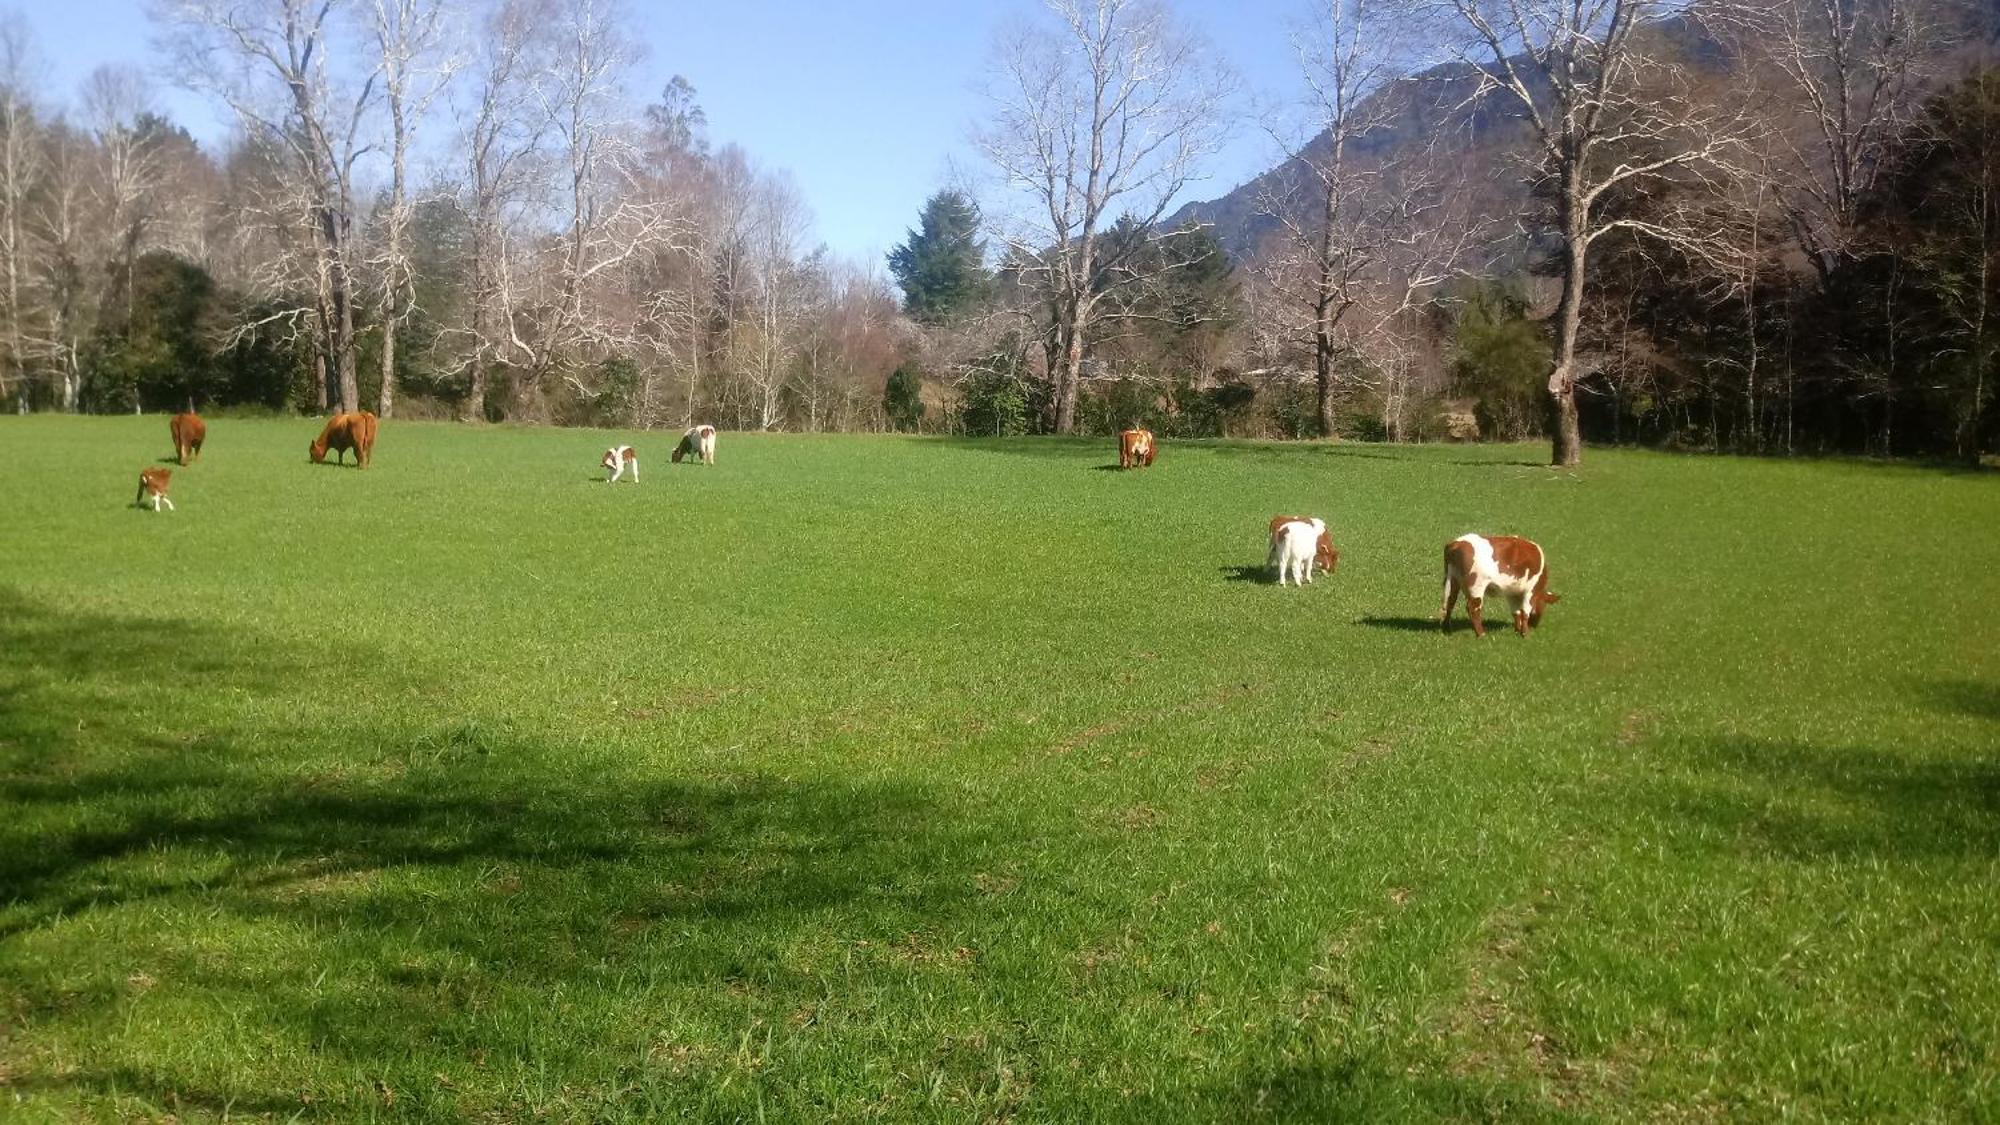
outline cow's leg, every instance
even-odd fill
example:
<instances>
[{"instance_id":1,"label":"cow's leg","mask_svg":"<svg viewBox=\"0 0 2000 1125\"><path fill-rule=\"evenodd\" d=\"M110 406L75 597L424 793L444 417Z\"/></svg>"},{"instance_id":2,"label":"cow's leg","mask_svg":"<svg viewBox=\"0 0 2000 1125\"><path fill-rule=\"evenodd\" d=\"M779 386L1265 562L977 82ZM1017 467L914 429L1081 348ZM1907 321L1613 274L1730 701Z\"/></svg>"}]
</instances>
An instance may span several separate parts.
<instances>
[{"instance_id":1,"label":"cow's leg","mask_svg":"<svg viewBox=\"0 0 2000 1125\"><path fill-rule=\"evenodd\" d=\"M167 510L175 510L172 500L163 494L158 498L160 502L165 503Z\"/></svg>"},{"instance_id":2,"label":"cow's leg","mask_svg":"<svg viewBox=\"0 0 2000 1125\"><path fill-rule=\"evenodd\" d=\"M1482 638L1486 635L1483 623L1483 599L1476 594L1469 588L1466 592L1466 608L1476 636Z\"/></svg>"},{"instance_id":3,"label":"cow's leg","mask_svg":"<svg viewBox=\"0 0 2000 1125\"><path fill-rule=\"evenodd\" d=\"M639 464L635 458L629 462L632 471L633 483L639 483Z\"/></svg>"},{"instance_id":4,"label":"cow's leg","mask_svg":"<svg viewBox=\"0 0 2000 1125\"><path fill-rule=\"evenodd\" d=\"M1524 637L1528 636L1528 627L1524 596L1510 596L1513 609L1513 621L1515 630L1517 634Z\"/></svg>"},{"instance_id":5,"label":"cow's leg","mask_svg":"<svg viewBox=\"0 0 2000 1125\"><path fill-rule=\"evenodd\" d=\"M1453 576L1447 573L1444 580L1444 600L1440 616L1442 630L1448 632L1452 612L1456 604L1459 594L1459 587Z\"/></svg>"}]
</instances>

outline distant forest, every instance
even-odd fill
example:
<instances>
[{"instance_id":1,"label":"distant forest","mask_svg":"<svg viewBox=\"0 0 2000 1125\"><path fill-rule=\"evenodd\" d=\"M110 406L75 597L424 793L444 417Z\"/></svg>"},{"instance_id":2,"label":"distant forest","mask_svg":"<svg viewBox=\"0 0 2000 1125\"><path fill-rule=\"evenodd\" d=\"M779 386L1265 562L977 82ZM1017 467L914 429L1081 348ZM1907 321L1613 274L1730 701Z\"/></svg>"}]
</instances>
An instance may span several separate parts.
<instances>
[{"instance_id":1,"label":"distant forest","mask_svg":"<svg viewBox=\"0 0 2000 1125\"><path fill-rule=\"evenodd\" d=\"M813 240L809 204L787 176L708 138L697 91L677 78L650 101L627 94L638 46L626 11L602 0L325 0L166 0L152 9L166 69L228 113L236 129L216 152L161 115L137 69L102 67L69 99L40 88L31 26L0 19L0 398L21 411L270 410L632 427L1096 434L1142 424L1165 436L1337 437L1400 441L1549 438L1555 464L1576 463L1586 443L1636 443L1687 450L1869 454L1975 460L2000 445L1993 373L2000 333L2000 6L1992 0L1319 0L1289 29L1306 97L1250 117L1222 60L1157 0L1047 0L993 42L985 116L972 132L985 178L936 190L886 263L842 262ZM1213 202L1181 205L1225 137L1267 129L1284 151L1271 171Z\"/></svg>"}]
</instances>

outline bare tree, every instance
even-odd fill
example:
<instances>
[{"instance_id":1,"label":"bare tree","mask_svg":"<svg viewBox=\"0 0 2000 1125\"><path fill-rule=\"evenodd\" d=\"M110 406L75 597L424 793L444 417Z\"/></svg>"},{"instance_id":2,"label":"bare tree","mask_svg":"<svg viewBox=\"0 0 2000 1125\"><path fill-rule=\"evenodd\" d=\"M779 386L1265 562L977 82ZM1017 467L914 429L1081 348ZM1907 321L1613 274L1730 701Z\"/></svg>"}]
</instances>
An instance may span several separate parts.
<instances>
[{"instance_id":1,"label":"bare tree","mask_svg":"<svg viewBox=\"0 0 2000 1125\"><path fill-rule=\"evenodd\" d=\"M0 15L0 296L5 300L5 324L0 329L0 393L15 392L20 410L27 410L26 386L31 356L30 311L25 305L35 253L26 211L44 170L42 128L31 93L39 81L38 62L27 24L17 11Z\"/></svg>"},{"instance_id":2,"label":"bare tree","mask_svg":"<svg viewBox=\"0 0 2000 1125\"><path fill-rule=\"evenodd\" d=\"M539 0L504 0L487 20L474 61L474 90L466 136L467 205L471 230L469 319L466 352L469 386L462 417L469 422L484 417L490 368L506 355L513 335L507 302L508 212L524 190L540 151L546 118L529 105L530 84L547 46L549 8Z\"/></svg>"},{"instance_id":3,"label":"bare tree","mask_svg":"<svg viewBox=\"0 0 2000 1125\"><path fill-rule=\"evenodd\" d=\"M1308 91L1303 144L1276 133L1290 157L1281 174L1267 179L1257 204L1272 222L1278 236L1264 247L1257 266L1279 298L1266 308L1284 314L1288 332L1305 336L1313 357L1319 431L1333 436L1335 399L1344 372L1359 381L1372 371L1386 376L1384 403L1395 401L1398 420L1414 348L1397 326L1436 286L1451 276L1484 226L1453 201L1463 197L1464 177L1455 160L1440 153L1445 128L1425 120L1423 99L1436 95L1406 77L1414 30L1405 7L1380 0L1324 0L1292 38ZM1412 126L1433 128L1419 144L1397 136ZM1370 343L1383 346L1380 355L1370 354Z\"/></svg>"},{"instance_id":4,"label":"bare tree","mask_svg":"<svg viewBox=\"0 0 2000 1125\"><path fill-rule=\"evenodd\" d=\"M1930 68L1941 59L1950 33L1938 0L1711 0L1697 9L1707 25L1726 37L1735 52L1744 100L1763 120L1763 160L1760 164L1792 235L1822 284L1852 255L1862 226L1860 210L1918 112Z\"/></svg>"},{"instance_id":5,"label":"bare tree","mask_svg":"<svg viewBox=\"0 0 2000 1125\"><path fill-rule=\"evenodd\" d=\"M1000 233L1044 294L1052 393L1050 426L1058 433L1072 433L1087 341L1100 316L1105 293L1098 279L1119 269L1144 243L1127 239L1106 260L1104 235L1111 221L1124 214L1150 231L1217 145L1222 107L1232 87L1228 76L1157 0L1046 0L1055 28L1023 28L1002 42L989 92L995 115L974 139L1011 187L1023 192L1032 203L1015 230Z\"/></svg>"},{"instance_id":6,"label":"bare tree","mask_svg":"<svg viewBox=\"0 0 2000 1125\"><path fill-rule=\"evenodd\" d=\"M376 91L372 73L354 90L338 80L334 55L340 0L272 0L268 3L242 4L226 0L171 0L159 9L177 68L191 88L222 100L248 131L271 140L288 156L292 202L298 222L313 232L311 274L323 397L346 411L359 406L355 345L354 177L357 161L367 152L360 135Z\"/></svg>"},{"instance_id":7,"label":"bare tree","mask_svg":"<svg viewBox=\"0 0 2000 1125\"><path fill-rule=\"evenodd\" d=\"M382 234L381 269L382 300L381 379L377 412L385 419L393 415L398 332L413 305L412 271L406 242L411 214L407 166L413 135L459 65L459 58L449 50L452 29L444 0L372 0L371 29L378 55L378 70L390 126L390 196Z\"/></svg>"},{"instance_id":8,"label":"bare tree","mask_svg":"<svg viewBox=\"0 0 2000 1125\"><path fill-rule=\"evenodd\" d=\"M1550 232L1557 248L1561 295L1556 314L1553 361L1547 382L1553 464L1567 467L1581 462L1581 442L1575 398L1578 351L1591 245L1613 230L1629 230L1666 241L1681 252L1707 258L1730 252L1729 242L1705 237L1705 217L1675 210L1645 216L1619 213L1607 206L1614 198L1672 178L1704 176L1741 143L1745 131L1740 120L1694 95L1694 81L1657 22L1680 6L1665 0L1434 0L1434 9L1459 36L1450 50L1476 77L1472 99L1498 98L1512 106L1532 130L1536 171L1546 179L1554 210Z\"/></svg>"},{"instance_id":9,"label":"bare tree","mask_svg":"<svg viewBox=\"0 0 2000 1125\"><path fill-rule=\"evenodd\" d=\"M85 117L95 136L102 167L96 183L126 301L124 316L131 317L136 262L154 216L156 190L164 174L155 139L141 134L141 123L151 108L151 93L143 74L133 67L109 65L96 68L86 79L83 94Z\"/></svg>"}]
</instances>

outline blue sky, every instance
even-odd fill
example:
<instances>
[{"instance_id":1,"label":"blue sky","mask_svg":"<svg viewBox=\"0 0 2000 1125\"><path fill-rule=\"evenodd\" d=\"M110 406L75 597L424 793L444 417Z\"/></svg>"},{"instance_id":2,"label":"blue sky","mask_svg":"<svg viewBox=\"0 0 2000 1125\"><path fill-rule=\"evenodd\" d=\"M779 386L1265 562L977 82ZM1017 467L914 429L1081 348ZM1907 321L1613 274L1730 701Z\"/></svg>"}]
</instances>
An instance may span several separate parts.
<instances>
[{"instance_id":1,"label":"blue sky","mask_svg":"<svg viewBox=\"0 0 2000 1125\"><path fill-rule=\"evenodd\" d=\"M995 31L1012 18L1034 18L1041 10L1036 0L951 0L942 4L903 0L743 0L720 4L633 0L632 11L647 52L632 83L635 98L649 101L676 72L695 85L715 143L738 143L763 165L789 169L815 212L818 234L838 255L876 260L903 237L926 196L949 179L952 166L978 167L965 133L983 109L977 89ZM143 0L42 0L20 5L47 63L53 92L67 97L100 62L136 62L154 72L162 108L207 144L220 139L227 127L213 108L171 87L172 76L161 70ZM1286 27L1303 0L1184 0L1174 6L1236 69L1248 94L1283 97L1297 86ZM1195 186L1189 198L1213 198L1272 163L1272 146L1264 130L1247 118L1234 128L1234 141L1213 164L1213 178Z\"/></svg>"}]
</instances>

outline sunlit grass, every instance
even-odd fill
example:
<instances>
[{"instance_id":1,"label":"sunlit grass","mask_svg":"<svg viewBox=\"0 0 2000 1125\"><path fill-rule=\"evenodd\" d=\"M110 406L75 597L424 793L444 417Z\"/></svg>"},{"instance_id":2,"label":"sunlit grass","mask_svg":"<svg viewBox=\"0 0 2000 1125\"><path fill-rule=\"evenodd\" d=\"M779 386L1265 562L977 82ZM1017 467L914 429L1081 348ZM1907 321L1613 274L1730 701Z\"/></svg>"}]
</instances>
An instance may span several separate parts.
<instances>
[{"instance_id":1,"label":"sunlit grass","mask_svg":"<svg viewBox=\"0 0 2000 1125\"><path fill-rule=\"evenodd\" d=\"M1531 448L1169 444L1152 470L1117 473L1109 443L723 435L715 468L668 464L671 436L385 424L371 470L307 465L313 421L215 421L201 463L174 472L175 513L131 509L136 470L170 453L165 419L0 419L0 1114L29 1120L238 1117L508 1119L1100 1119L1773 1116L1975 1119L2000 1112L2000 521L2000 479L1898 468L1594 452L1580 473L1553 473ZM1441 544L1466 529L1532 535L1547 547L1561 602L1531 640L1436 633ZM1341 547L1340 573L1302 591L1259 582L1264 520L1277 511L1325 515ZM638 445L645 483L605 486L596 459L615 436Z\"/></svg>"}]
</instances>

